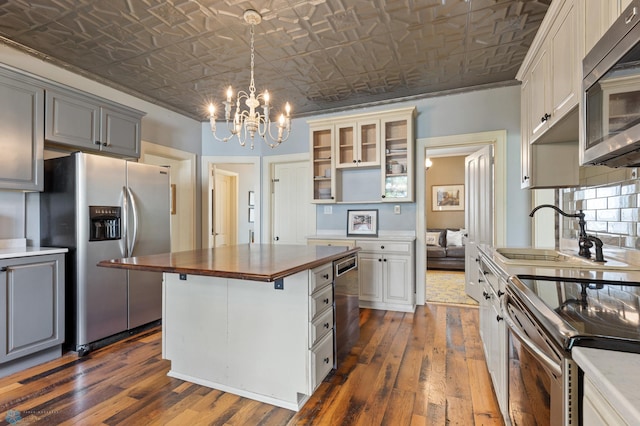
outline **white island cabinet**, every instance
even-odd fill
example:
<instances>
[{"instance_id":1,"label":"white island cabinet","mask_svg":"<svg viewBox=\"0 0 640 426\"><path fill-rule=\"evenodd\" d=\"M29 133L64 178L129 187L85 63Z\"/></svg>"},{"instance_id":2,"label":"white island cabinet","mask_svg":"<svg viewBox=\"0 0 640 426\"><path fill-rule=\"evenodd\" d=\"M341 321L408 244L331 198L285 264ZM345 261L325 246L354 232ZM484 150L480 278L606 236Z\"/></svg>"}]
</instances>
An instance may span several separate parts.
<instances>
[{"instance_id":1,"label":"white island cabinet","mask_svg":"<svg viewBox=\"0 0 640 426\"><path fill-rule=\"evenodd\" d=\"M251 244L137 257L99 262L100 266L163 272L163 358L171 361L169 376L296 411L302 407L334 366L334 289L333 261L358 253L356 248L344 247Z\"/></svg>"}]
</instances>

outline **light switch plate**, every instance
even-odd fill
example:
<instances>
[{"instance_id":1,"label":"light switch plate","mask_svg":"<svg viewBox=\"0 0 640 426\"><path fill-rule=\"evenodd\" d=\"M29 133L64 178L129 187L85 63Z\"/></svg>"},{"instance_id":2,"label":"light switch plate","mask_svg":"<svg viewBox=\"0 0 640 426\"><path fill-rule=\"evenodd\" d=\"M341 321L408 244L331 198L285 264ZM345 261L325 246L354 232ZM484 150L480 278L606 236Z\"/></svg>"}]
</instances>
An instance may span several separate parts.
<instances>
[{"instance_id":1,"label":"light switch plate","mask_svg":"<svg viewBox=\"0 0 640 426\"><path fill-rule=\"evenodd\" d=\"M399 214L401 213L401 209L400 205L395 205L394 208L394 214Z\"/></svg>"},{"instance_id":2,"label":"light switch plate","mask_svg":"<svg viewBox=\"0 0 640 426\"><path fill-rule=\"evenodd\" d=\"M332 214L332 206L324 206L324 214Z\"/></svg>"}]
</instances>

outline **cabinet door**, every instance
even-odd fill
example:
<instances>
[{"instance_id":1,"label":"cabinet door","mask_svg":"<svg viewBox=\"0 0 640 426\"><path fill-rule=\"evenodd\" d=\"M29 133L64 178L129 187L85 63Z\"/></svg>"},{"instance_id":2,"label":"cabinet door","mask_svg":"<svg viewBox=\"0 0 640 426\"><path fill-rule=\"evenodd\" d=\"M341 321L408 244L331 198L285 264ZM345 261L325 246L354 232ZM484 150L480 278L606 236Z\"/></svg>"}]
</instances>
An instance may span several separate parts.
<instances>
[{"instance_id":1,"label":"cabinet door","mask_svg":"<svg viewBox=\"0 0 640 426\"><path fill-rule=\"evenodd\" d=\"M575 107L577 106L581 80L580 79L582 67L577 52L577 25L576 8L573 1L569 1L562 9L554 24L549 37L551 53L551 64L550 75L551 83L552 123L556 122Z\"/></svg>"},{"instance_id":2,"label":"cabinet door","mask_svg":"<svg viewBox=\"0 0 640 426\"><path fill-rule=\"evenodd\" d=\"M12 78L10 73L1 73L0 78L0 115L2 122L2 131L0 135L0 144L3 148L0 160L0 188L15 190L36 190L41 191L43 187L43 157L44 153L43 126L44 100L43 90L17 78Z\"/></svg>"},{"instance_id":3,"label":"cabinet door","mask_svg":"<svg viewBox=\"0 0 640 426\"><path fill-rule=\"evenodd\" d=\"M383 279L382 262L382 255L373 253L363 252L358 253L359 271L360 299L368 301L382 301L382 283Z\"/></svg>"},{"instance_id":4,"label":"cabinet door","mask_svg":"<svg viewBox=\"0 0 640 426\"><path fill-rule=\"evenodd\" d=\"M530 81L526 79L522 81L521 90L521 181L520 185L522 189L529 188L531 184L530 147L529 140L529 130L528 128L530 120L529 114L530 90Z\"/></svg>"},{"instance_id":5,"label":"cabinet door","mask_svg":"<svg viewBox=\"0 0 640 426\"><path fill-rule=\"evenodd\" d=\"M102 131L100 141L101 139L103 151L123 156L136 158L140 158L140 142L141 136L140 131L141 121L140 117L131 115L105 107L101 107L101 125Z\"/></svg>"},{"instance_id":6,"label":"cabinet door","mask_svg":"<svg viewBox=\"0 0 640 426\"><path fill-rule=\"evenodd\" d=\"M348 168L357 167L356 131L356 123L336 124L335 128L336 136L336 154L337 158L336 163L336 168Z\"/></svg>"},{"instance_id":7,"label":"cabinet door","mask_svg":"<svg viewBox=\"0 0 640 426\"><path fill-rule=\"evenodd\" d=\"M333 125L324 125L326 126L312 127L310 130L310 141L311 165L313 184L313 203L334 203L336 195L335 192L335 171L333 155Z\"/></svg>"},{"instance_id":8,"label":"cabinet door","mask_svg":"<svg viewBox=\"0 0 640 426\"><path fill-rule=\"evenodd\" d=\"M91 151L99 151L101 142L100 127L100 106L96 103L76 95L47 90L46 99L45 139L50 142L77 147Z\"/></svg>"},{"instance_id":9,"label":"cabinet door","mask_svg":"<svg viewBox=\"0 0 640 426\"><path fill-rule=\"evenodd\" d=\"M546 44L541 49L531 69L529 77L531 86L533 88L530 92L529 115L529 125L527 126L529 131L529 140L532 141L541 135L548 127L548 122L551 117L551 113L549 105L550 89L548 79L548 57Z\"/></svg>"},{"instance_id":10,"label":"cabinet door","mask_svg":"<svg viewBox=\"0 0 640 426\"><path fill-rule=\"evenodd\" d=\"M384 277L384 302L392 303L412 304L413 294L411 274L412 270L409 256L393 255L385 255L383 259Z\"/></svg>"},{"instance_id":11,"label":"cabinet door","mask_svg":"<svg viewBox=\"0 0 640 426\"><path fill-rule=\"evenodd\" d=\"M413 149L414 145L412 112L402 117L391 117L381 120L382 141L381 146L381 155L384 160L381 169L382 180L381 185L381 201L386 202L414 202L414 196L413 184L414 180L414 172Z\"/></svg>"},{"instance_id":12,"label":"cabinet door","mask_svg":"<svg viewBox=\"0 0 640 426\"><path fill-rule=\"evenodd\" d=\"M375 119L374 120L360 121L357 122L357 128L358 130L356 143L357 153L356 163L359 167L370 166L380 166L379 133L379 120Z\"/></svg>"},{"instance_id":13,"label":"cabinet door","mask_svg":"<svg viewBox=\"0 0 640 426\"><path fill-rule=\"evenodd\" d=\"M48 255L23 258L11 259L0 262L0 317L6 320L0 328L0 362L14 360L63 343L64 339L64 255Z\"/></svg>"}]
</instances>

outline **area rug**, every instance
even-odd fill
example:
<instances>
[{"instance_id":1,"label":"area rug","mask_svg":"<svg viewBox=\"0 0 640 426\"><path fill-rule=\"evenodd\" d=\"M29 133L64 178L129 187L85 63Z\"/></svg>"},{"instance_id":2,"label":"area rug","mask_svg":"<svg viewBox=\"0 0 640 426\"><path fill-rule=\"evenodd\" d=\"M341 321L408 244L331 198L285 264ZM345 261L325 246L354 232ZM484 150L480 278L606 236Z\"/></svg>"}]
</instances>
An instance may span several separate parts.
<instances>
[{"instance_id":1,"label":"area rug","mask_svg":"<svg viewBox=\"0 0 640 426\"><path fill-rule=\"evenodd\" d=\"M471 305L479 305L476 301L470 297L465 292L465 275L463 271L454 271L428 270L426 274L426 301L434 303L445 303Z\"/></svg>"}]
</instances>

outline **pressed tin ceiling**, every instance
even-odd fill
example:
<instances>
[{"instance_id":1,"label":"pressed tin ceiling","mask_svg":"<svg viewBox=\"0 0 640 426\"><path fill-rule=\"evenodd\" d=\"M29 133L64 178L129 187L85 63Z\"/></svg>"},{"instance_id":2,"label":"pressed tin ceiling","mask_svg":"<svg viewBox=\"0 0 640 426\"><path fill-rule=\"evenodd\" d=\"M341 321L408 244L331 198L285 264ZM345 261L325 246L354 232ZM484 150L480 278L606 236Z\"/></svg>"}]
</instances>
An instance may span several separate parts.
<instances>
[{"instance_id":1,"label":"pressed tin ceiling","mask_svg":"<svg viewBox=\"0 0 640 426\"><path fill-rule=\"evenodd\" d=\"M249 90L249 26L242 20L245 9L256 9L264 19L256 28L255 80L257 92L269 89L276 112L286 100L292 102L294 117L400 98L420 97L443 91L475 88L479 86L512 83L549 5L550 0L182 0L0 0L0 41L98 81L199 120L207 118L206 106L210 100L222 101L228 84L239 90Z\"/></svg>"}]
</instances>

